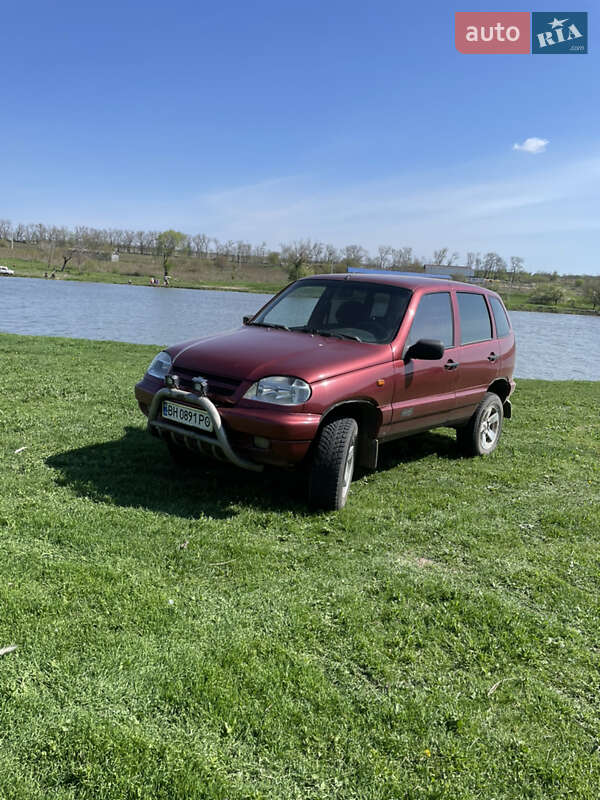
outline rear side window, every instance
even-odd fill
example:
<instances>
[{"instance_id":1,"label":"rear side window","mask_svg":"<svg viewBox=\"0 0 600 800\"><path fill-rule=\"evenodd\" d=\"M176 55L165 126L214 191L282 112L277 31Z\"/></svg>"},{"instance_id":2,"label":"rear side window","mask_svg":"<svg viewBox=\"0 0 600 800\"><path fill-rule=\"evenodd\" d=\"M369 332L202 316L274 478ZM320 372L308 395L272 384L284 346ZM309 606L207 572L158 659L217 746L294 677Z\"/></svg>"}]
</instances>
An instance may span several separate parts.
<instances>
[{"instance_id":1,"label":"rear side window","mask_svg":"<svg viewBox=\"0 0 600 800\"><path fill-rule=\"evenodd\" d=\"M446 348L454 346L454 331L452 309L450 294L446 292L425 294L419 302L406 344L408 348L420 339L430 339L441 340Z\"/></svg>"},{"instance_id":2,"label":"rear side window","mask_svg":"<svg viewBox=\"0 0 600 800\"><path fill-rule=\"evenodd\" d=\"M457 296L460 315L461 327L461 345L488 340L492 338L492 332L491 321L487 305L483 295L474 293L457 292Z\"/></svg>"},{"instance_id":3,"label":"rear side window","mask_svg":"<svg viewBox=\"0 0 600 800\"><path fill-rule=\"evenodd\" d=\"M496 298L492 296L490 300L495 321L497 335L499 338L508 335L510 332L510 324L508 320L506 312L501 302Z\"/></svg>"}]
</instances>

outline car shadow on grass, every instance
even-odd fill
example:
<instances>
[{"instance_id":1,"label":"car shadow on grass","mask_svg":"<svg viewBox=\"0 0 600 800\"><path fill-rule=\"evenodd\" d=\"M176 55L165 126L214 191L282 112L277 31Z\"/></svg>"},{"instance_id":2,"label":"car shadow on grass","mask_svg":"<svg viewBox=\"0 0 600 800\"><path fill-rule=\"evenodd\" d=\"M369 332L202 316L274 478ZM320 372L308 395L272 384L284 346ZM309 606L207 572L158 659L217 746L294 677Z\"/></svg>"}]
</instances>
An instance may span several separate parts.
<instances>
[{"instance_id":1,"label":"car shadow on grass","mask_svg":"<svg viewBox=\"0 0 600 800\"><path fill-rule=\"evenodd\" d=\"M294 511L301 514L309 514L298 473L269 469L262 473L249 472L219 461L199 459L197 467L185 468L173 464L164 443L148 435L144 429L126 426L123 438L62 452L46 459L46 464L57 472L57 482L94 501L147 509L191 519L209 516L216 518L228 518L238 515L241 506L252 506L267 511Z\"/></svg>"},{"instance_id":2,"label":"car shadow on grass","mask_svg":"<svg viewBox=\"0 0 600 800\"><path fill-rule=\"evenodd\" d=\"M422 460L432 455L449 460L458 460L463 458L457 444L455 434L448 429L438 429L433 431L429 431L404 438L398 439L380 446L377 472L385 471L396 468L402 464Z\"/></svg>"},{"instance_id":3,"label":"car shadow on grass","mask_svg":"<svg viewBox=\"0 0 600 800\"><path fill-rule=\"evenodd\" d=\"M58 453L46 460L47 465L56 471L58 483L95 502L142 508L191 519L209 516L216 518L231 518L239 513L241 507L248 506L266 511L291 511L302 516L313 515L306 503L306 476L304 472L267 469L262 473L253 473L213 460L199 460L197 468L183 468L173 464L164 443L148 435L144 429L127 427L122 438ZM383 445L380 449L380 465L377 472L390 470L403 464L423 459L430 455L451 459L460 458L454 437L434 431Z\"/></svg>"}]
</instances>

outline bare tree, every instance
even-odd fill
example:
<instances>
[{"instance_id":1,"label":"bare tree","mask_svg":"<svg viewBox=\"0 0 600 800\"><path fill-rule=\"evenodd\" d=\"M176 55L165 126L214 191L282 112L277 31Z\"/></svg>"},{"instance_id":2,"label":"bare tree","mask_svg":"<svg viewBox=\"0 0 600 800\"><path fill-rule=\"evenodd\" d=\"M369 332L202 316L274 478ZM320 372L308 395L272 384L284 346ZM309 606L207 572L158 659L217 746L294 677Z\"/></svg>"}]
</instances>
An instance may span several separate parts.
<instances>
[{"instance_id":1,"label":"bare tree","mask_svg":"<svg viewBox=\"0 0 600 800\"><path fill-rule=\"evenodd\" d=\"M343 259L348 265L355 266L360 266L365 262L368 257L367 251L361 245L352 244L345 247L343 251Z\"/></svg>"},{"instance_id":2,"label":"bare tree","mask_svg":"<svg viewBox=\"0 0 600 800\"><path fill-rule=\"evenodd\" d=\"M510 256L510 264L511 284L518 282L519 276L524 270L524 260L522 257Z\"/></svg>"},{"instance_id":3,"label":"bare tree","mask_svg":"<svg viewBox=\"0 0 600 800\"><path fill-rule=\"evenodd\" d=\"M157 255L158 253L158 241L159 231L149 231L147 235L148 237L148 246L150 253Z\"/></svg>"},{"instance_id":4,"label":"bare tree","mask_svg":"<svg viewBox=\"0 0 600 800\"><path fill-rule=\"evenodd\" d=\"M250 244L241 240L235 243L233 253L233 257L231 261L231 279L234 280L241 264L249 263L248 262L250 258L252 249Z\"/></svg>"},{"instance_id":5,"label":"bare tree","mask_svg":"<svg viewBox=\"0 0 600 800\"><path fill-rule=\"evenodd\" d=\"M335 264L338 263L340 257L337 248L332 244L324 244L323 249L322 258L324 263L327 267L329 272L333 273Z\"/></svg>"},{"instance_id":6,"label":"bare tree","mask_svg":"<svg viewBox=\"0 0 600 800\"><path fill-rule=\"evenodd\" d=\"M413 251L412 247L401 247L392 251L392 267L407 267L413 265Z\"/></svg>"},{"instance_id":7,"label":"bare tree","mask_svg":"<svg viewBox=\"0 0 600 800\"><path fill-rule=\"evenodd\" d=\"M122 235L122 243L127 252L130 253L136 239L136 233L132 230L123 230Z\"/></svg>"},{"instance_id":8,"label":"bare tree","mask_svg":"<svg viewBox=\"0 0 600 800\"><path fill-rule=\"evenodd\" d=\"M483 272L483 277L486 279L496 275L506 269L506 262L496 252L487 252L484 258L482 266Z\"/></svg>"},{"instance_id":9,"label":"bare tree","mask_svg":"<svg viewBox=\"0 0 600 800\"><path fill-rule=\"evenodd\" d=\"M9 219L0 219L0 238L5 240L10 238L10 236L12 225Z\"/></svg>"},{"instance_id":10,"label":"bare tree","mask_svg":"<svg viewBox=\"0 0 600 800\"><path fill-rule=\"evenodd\" d=\"M449 255L449 248L445 247L434 251L432 263L436 265L440 265L452 266L457 262L460 256L459 252L454 251Z\"/></svg>"},{"instance_id":11,"label":"bare tree","mask_svg":"<svg viewBox=\"0 0 600 800\"><path fill-rule=\"evenodd\" d=\"M449 248L445 247L438 250L435 250L433 255L432 264L437 265L442 265L448 253L448 249Z\"/></svg>"},{"instance_id":12,"label":"bare tree","mask_svg":"<svg viewBox=\"0 0 600 800\"><path fill-rule=\"evenodd\" d=\"M11 240L18 242L25 242L26 228L23 224L19 223L12 228L11 234Z\"/></svg>"},{"instance_id":13,"label":"bare tree","mask_svg":"<svg viewBox=\"0 0 600 800\"><path fill-rule=\"evenodd\" d=\"M479 254L469 250L466 254L466 266L473 270L475 269L475 264L476 260L479 256Z\"/></svg>"},{"instance_id":14,"label":"bare tree","mask_svg":"<svg viewBox=\"0 0 600 800\"><path fill-rule=\"evenodd\" d=\"M151 249L152 243L152 237L150 233L142 230L135 233L135 238L140 254L143 255Z\"/></svg>"},{"instance_id":15,"label":"bare tree","mask_svg":"<svg viewBox=\"0 0 600 800\"><path fill-rule=\"evenodd\" d=\"M392 264L393 248L389 245L380 245L377 249L377 255L375 261L379 269L388 269Z\"/></svg>"},{"instance_id":16,"label":"bare tree","mask_svg":"<svg viewBox=\"0 0 600 800\"><path fill-rule=\"evenodd\" d=\"M281 261L287 267L289 276L291 280L296 280L306 274L310 265L321 250L321 245L318 243L314 243L309 239L304 239L295 241L289 244L281 244Z\"/></svg>"},{"instance_id":17,"label":"bare tree","mask_svg":"<svg viewBox=\"0 0 600 800\"><path fill-rule=\"evenodd\" d=\"M192 241L193 247L197 256L200 257L207 258L209 253L210 245L210 238L205 234L197 234L192 237Z\"/></svg>"},{"instance_id":18,"label":"bare tree","mask_svg":"<svg viewBox=\"0 0 600 800\"><path fill-rule=\"evenodd\" d=\"M267 251L267 243L264 241L258 245L257 245L252 248L252 252L256 259L258 259L262 263L264 262L266 257Z\"/></svg>"},{"instance_id":19,"label":"bare tree","mask_svg":"<svg viewBox=\"0 0 600 800\"><path fill-rule=\"evenodd\" d=\"M53 226L50 230L49 236L51 240L55 242L57 246L63 246L67 243L68 237L68 233L66 229L62 227Z\"/></svg>"},{"instance_id":20,"label":"bare tree","mask_svg":"<svg viewBox=\"0 0 600 800\"><path fill-rule=\"evenodd\" d=\"M225 257L225 260L230 260L233 255L235 247L235 243L233 240L229 240L222 242L215 238L214 241L215 251L217 255Z\"/></svg>"}]
</instances>

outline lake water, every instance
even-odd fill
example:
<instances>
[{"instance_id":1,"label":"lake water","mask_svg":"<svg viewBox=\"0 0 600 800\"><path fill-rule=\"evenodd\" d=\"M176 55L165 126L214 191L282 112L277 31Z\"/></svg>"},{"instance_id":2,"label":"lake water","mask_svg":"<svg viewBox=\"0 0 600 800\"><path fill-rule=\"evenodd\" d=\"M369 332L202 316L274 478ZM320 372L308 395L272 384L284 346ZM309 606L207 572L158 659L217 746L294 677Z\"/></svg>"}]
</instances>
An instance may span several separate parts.
<instances>
[{"instance_id":1,"label":"lake water","mask_svg":"<svg viewBox=\"0 0 600 800\"><path fill-rule=\"evenodd\" d=\"M236 292L191 290L6 277L0 277L0 332L122 341L161 346L238 327L244 314L253 314L269 299L269 295ZM518 350L516 376L524 378L600 380L600 317L528 312L510 312L516 335Z\"/></svg>"}]
</instances>

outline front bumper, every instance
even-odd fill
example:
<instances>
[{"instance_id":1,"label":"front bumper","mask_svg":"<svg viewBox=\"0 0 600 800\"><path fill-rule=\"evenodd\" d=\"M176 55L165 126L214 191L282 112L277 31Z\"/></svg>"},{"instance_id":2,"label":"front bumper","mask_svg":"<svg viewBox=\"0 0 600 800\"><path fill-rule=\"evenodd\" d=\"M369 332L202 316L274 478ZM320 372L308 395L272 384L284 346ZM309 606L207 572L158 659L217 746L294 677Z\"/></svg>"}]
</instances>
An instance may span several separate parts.
<instances>
[{"instance_id":1,"label":"front bumper","mask_svg":"<svg viewBox=\"0 0 600 800\"><path fill-rule=\"evenodd\" d=\"M263 467L238 455L231 447L218 410L208 398L200 396L194 393L172 388L162 388L153 396L148 415L148 428L150 432L156 431L162 436L168 436L176 443L182 438L187 446L194 450L194 444L199 452L206 452L206 446L214 457L228 460L239 467L253 471L262 471ZM164 399L178 400L198 406L210 417L212 423L215 437L162 420L158 418L161 408L161 404Z\"/></svg>"},{"instance_id":2,"label":"front bumper","mask_svg":"<svg viewBox=\"0 0 600 800\"><path fill-rule=\"evenodd\" d=\"M283 413L275 407L217 406L209 399L194 393L162 385L157 381L149 382L147 378L136 385L135 392L140 408L148 416L148 429L152 434L199 453L227 461L245 469L260 471L264 464L286 467L297 465L306 455L320 425L320 416L308 413ZM208 434L163 419L161 413L163 399L170 399L199 407L210 416L214 433ZM268 449L257 447L254 443L255 436L268 440Z\"/></svg>"}]
</instances>

